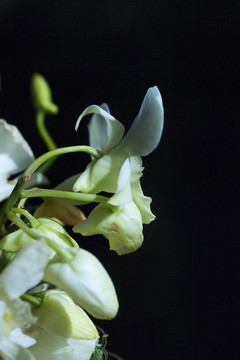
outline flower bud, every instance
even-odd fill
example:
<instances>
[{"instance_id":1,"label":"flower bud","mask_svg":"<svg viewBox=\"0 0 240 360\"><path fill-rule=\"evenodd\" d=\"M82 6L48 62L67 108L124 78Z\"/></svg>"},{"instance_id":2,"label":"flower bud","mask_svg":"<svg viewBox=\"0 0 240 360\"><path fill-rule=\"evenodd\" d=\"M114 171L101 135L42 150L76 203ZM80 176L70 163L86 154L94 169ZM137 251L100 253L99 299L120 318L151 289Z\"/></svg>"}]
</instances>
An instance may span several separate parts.
<instances>
[{"instance_id":1,"label":"flower bud","mask_svg":"<svg viewBox=\"0 0 240 360\"><path fill-rule=\"evenodd\" d=\"M52 96L50 87L44 77L37 73L36 73L32 76L30 85L33 104L35 110L39 111L43 111L46 113L54 115L58 113L59 110L57 105L55 105L52 101Z\"/></svg>"},{"instance_id":2,"label":"flower bud","mask_svg":"<svg viewBox=\"0 0 240 360\"><path fill-rule=\"evenodd\" d=\"M119 255L130 253L136 251L141 245L143 241L142 226L142 220L140 212L133 201L122 206L116 207L111 207L105 204L100 204L94 209L86 220L80 223L73 228L73 232L80 233L85 236L88 236L96 234L103 234L109 241L110 249L115 251Z\"/></svg>"},{"instance_id":3,"label":"flower bud","mask_svg":"<svg viewBox=\"0 0 240 360\"><path fill-rule=\"evenodd\" d=\"M110 277L98 259L88 251L78 248L65 249L72 255L72 260L66 263L62 262L62 260L57 254L50 262L45 271L44 280L53 284L66 291L73 299L79 305L90 314L96 318L101 319L111 319L116 316L118 309L118 301L114 286Z\"/></svg>"},{"instance_id":4,"label":"flower bud","mask_svg":"<svg viewBox=\"0 0 240 360\"><path fill-rule=\"evenodd\" d=\"M88 340L98 339L99 337L98 332L95 326L91 320L88 316L80 307L75 304L68 294L62 291L56 290L51 290L42 294L43 300L41 306L34 311L34 315L38 317L37 324L46 330L56 335L61 336L65 338Z\"/></svg>"},{"instance_id":5,"label":"flower bud","mask_svg":"<svg viewBox=\"0 0 240 360\"><path fill-rule=\"evenodd\" d=\"M70 236L66 231L60 224L53 220L45 218L38 218L39 226L33 229L40 234L49 238L64 248L71 247L78 247L78 245L74 239L70 237ZM0 240L0 249L4 250L8 252L16 252L20 249L26 244L34 240L22 230L20 229L16 231L7 235Z\"/></svg>"},{"instance_id":6,"label":"flower bud","mask_svg":"<svg viewBox=\"0 0 240 360\"><path fill-rule=\"evenodd\" d=\"M63 223L68 225L73 226L82 221L86 219L86 218L82 211L75 206L61 202L54 198L46 198L43 203L36 211L34 215L36 218L43 217L54 217L58 219L63 222Z\"/></svg>"}]
</instances>

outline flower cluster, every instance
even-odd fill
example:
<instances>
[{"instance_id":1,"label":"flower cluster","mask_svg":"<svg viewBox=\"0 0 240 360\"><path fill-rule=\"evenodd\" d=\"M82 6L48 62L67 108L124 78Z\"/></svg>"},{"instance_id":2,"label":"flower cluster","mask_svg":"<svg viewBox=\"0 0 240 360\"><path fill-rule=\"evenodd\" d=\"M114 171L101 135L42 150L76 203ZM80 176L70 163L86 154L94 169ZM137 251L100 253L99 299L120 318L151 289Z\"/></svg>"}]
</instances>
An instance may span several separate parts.
<instances>
[{"instance_id":1,"label":"flower cluster","mask_svg":"<svg viewBox=\"0 0 240 360\"><path fill-rule=\"evenodd\" d=\"M102 347L100 335L90 316L96 319L109 320L116 316L119 306L114 284L101 262L92 254L80 246L65 229L65 225L71 226L74 233L80 233L83 237L101 233L109 242L110 248L120 256L137 250L143 242L143 224L148 224L155 218L150 209L151 198L144 196L140 182L143 170L141 157L150 154L157 146L161 137L163 126L163 108L160 92L156 86L148 90L139 112L130 129L124 137L124 126L111 115L107 105L91 105L81 114L76 124L76 131L84 116L92 114L89 125L89 146L80 145L62 148L57 147L45 128L45 118L47 114L56 115L59 109L52 101L51 90L45 79L40 74L34 74L31 83L31 89L38 130L48 148L48 152L35 159L31 149L17 128L0 119L0 202L5 200L0 213L0 358L7 360L36 360L51 359L78 360L101 359L106 350ZM91 160L85 170L66 179L53 189L35 188L50 182L44 174L59 155L74 152L86 152L91 155ZM33 215L28 210L27 200L34 197L40 197L43 201ZM91 202L98 203L87 218L79 207Z\"/></svg>"}]
</instances>

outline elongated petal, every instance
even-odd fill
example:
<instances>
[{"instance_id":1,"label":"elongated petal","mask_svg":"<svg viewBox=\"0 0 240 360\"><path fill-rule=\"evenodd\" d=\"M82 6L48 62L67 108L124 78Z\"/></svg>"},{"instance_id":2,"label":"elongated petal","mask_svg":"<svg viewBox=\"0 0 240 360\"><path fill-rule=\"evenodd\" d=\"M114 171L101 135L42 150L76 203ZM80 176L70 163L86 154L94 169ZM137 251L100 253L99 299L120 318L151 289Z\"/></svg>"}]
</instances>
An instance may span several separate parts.
<instances>
[{"instance_id":1,"label":"elongated petal","mask_svg":"<svg viewBox=\"0 0 240 360\"><path fill-rule=\"evenodd\" d=\"M136 204L141 214L143 224L148 224L155 219L155 217L151 211L150 206L152 199L149 197L144 196L141 186L140 181L141 175L142 177L142 172L144 168L142 166L142 161L140 157L131 157L130 161L131 167L131 190L134 203Z\"/></svg>"},{"instance_id":2,"label":"elongated petal","mask_svg":"<svg viewBox=\"0 0 240 360\"><path fill-rule=\"evenodd\" d=\"M34 156L32 151L28 144L19 131L15 126L9 124L4 120L0 118L0 140L1 138L0 147L0 173L6 177L22 171L34 160Z\"/></svg>"},{"instance_id":3,"label":"elongated petal","mask_svg":"<svg viewBox=\"0 0 240 360\"><path fill-rule=\"evenodd\" d=\"M44 240L39 240L34 242L33 242L26 245L18 252L16 256L7 267L5 267L0 277L0 288L4 297L10 300L17 298L31 288L35 286L42 280L45 267L48 262L50 251Z\"/></svg>"},{"instance_id":4,"label":"elongated petal","mask_svg":"<svg viewBox=\"0 0 240 360\"><path fill-rule=\"evenodd\" d=\"M128 157L123 164L120 171L118 180L117 185L117 190L115 194L109 199L108 204L115 205L113 206L118 206L123 205L132 201L131 186L130 179L131 173L130 162Z\"/></svg>"},{"instance_id":5,"label":"elongated petal","mask_svg":"<svg viewBox=\"0 0 240 360\"><path fill-rule=\"evenodd\" d=\"M119 143L123 135L124 131L124 126L109 113L107 108L106 112L102 107L95 105L91 105L83 111L83 112L79 117L76 124L75 129L77 130L79 126L81 119L85 116L90 114L94 114L92 119L91 119L89 131L90 131L90 141L94 143L101 148L98 149L105 152L111 149Z\"/></svg>"},{"instance_id":6,"label":"elongated petal","mask_svg":"<svg viewBox=\"0 0 240 360\"><path fill-rule=\"evenodd\" d=\"M148 89L142 104L140 110L131 127L126 135L118 146L119 151L124 149L128 152L130 156L145 156L149 154L156 148L159 143L162 133L164 120L163 113L164 115L161 95L157 87L155 86Z\"/></svg>"},{"instance_id":7,"label":"elongated petal","mask_svg":"<svg viewBox=\"0 0 240 360\"><path fill-rule=\"evenodd\" d=\"M109 122L104 119L101 115L94 113L96 114L93 114L90 121L88 125L89 135L89 145L93 147L104 152L106 152L109 144L109 138L112 134L109 134L110 130L111 130ZM100 107L105 111L110 114L110 111L108 105L104 103Z\"/></svg>"},{"instance_id":8,"label":"elongated petal","mask_svg":"<svg viewBox=\"0 0 240 360\"><path fill-rule=\"evenodd\" d=\"M90 314L99 319L110 319L116 316L118 309L118 301L114 286L110 277L98 259L88 251L81 249L72 248L70 249L65 249L74 257L69 263L63 263L60 257L56 255L46 269L45 273L44 280L53 284L66 291L70 295L71 295L74 301Z\"/></svg>"}]
</instances>

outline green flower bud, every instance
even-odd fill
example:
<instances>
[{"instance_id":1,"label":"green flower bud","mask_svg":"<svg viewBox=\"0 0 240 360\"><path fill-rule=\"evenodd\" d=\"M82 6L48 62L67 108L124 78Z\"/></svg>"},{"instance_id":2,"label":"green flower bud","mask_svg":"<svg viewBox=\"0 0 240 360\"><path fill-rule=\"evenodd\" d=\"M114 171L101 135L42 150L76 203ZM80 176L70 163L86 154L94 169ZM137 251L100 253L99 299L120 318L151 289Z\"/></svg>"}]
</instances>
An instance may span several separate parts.
<instances>
[{"instance_id":1,"label":"green flower bud","mask_svg":"<svg viewBox=\"0 0 240 360\"><path fill-rule=\"evenodd\" d=\"M33 105L36 111L42 111L48 114L52 114L53 115L57 114L59 110L57 105L52 102L52 96L50 87L44 77L37 73L34 73L31 79L30 86Z\"/></svg>"},{"instance_id":2,"label":"green flower bud","mask_svg":"<svg viewBox=\"0 0 240 360\"><path fill-rule=\"evenodd\" d=\"M83 212L78 208L77 207L67 203L62 202L54 198L45 198L43 203L42 204L36 211L34 215L36 218L43 217L53 217L58 219L65 224L73 226L82 221L86 219L86 218Z\"/></svg>"},{"instance_id":3,"label":"green flower bud","mask_svg":"<svg viewBox=\"0 0 240 360\"><path fill-rule=\"evenodd\" d=\"M37 324L44 329L55 335L61 336L65 338L88 340L93 340L99 338L98 332L95 326L91 320L88 316L80 307L75 304L68 294L62 291L56 290L51 290L42 294L43 300L41 306L34 311L34 315L38 317Z\"/></svg>"},{"instance_id":4,"label":"green flower bud","mask_svg":"<svg viewBox=\"0 0 240 360\"><path fill-rule=\"evenodd\" d=\"M75 302L90 314L96 318L101 319L111 319L116 316L118 309L118 301L115 289L111 279L104 267L94 255L84 249L78 248L69 248L65 250L72 256L72 260L64 263L59 255L55 255L48 265L45 270L44 280L66 291L72 297Z\"/></svg>"}]
</instances>

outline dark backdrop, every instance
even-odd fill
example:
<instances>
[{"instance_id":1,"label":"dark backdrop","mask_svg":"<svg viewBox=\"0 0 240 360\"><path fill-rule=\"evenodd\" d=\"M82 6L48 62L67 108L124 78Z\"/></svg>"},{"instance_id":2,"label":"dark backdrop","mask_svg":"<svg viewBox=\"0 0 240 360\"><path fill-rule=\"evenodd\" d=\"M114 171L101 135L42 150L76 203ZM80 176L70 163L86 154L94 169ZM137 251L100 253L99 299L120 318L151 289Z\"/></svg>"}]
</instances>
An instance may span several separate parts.
<instances>
[{"instance_id":1,"label":"dark backdrop","mask_svg":"<svg viewBox=\"0 0 240 360\"><path fill-rule=\"evenodd\" d=\"M101 326L110 334L109 349L118 353L125 359L160 359L167 360L216 358L221 359L238 359L237 331L239 310L236 298L238 274L236 251L238 247L236 228L237 190L237 162L239 126L237 119L237 99L238 79L239 1L169 0L108 1L38 0L0 0L0 70L2 75L1 116L19 127L37 155L45 150L35 131L34 116L29 97L29 79L35 70L47 77L52 88L54 100L60 107L60 116L48 118L49 128L59 146L87 143L86 120L78 133L74 133L74 124L81 111L90 104L108 102L113 114L128 127L136 115L148 86L158 85L163 97L165 109L165 128L159 148L144 160L145 172L142 181L145 194L153 198L152 208L157 217L156 221L144 228L145 242L138 252L122 257L108 251L107 241L100 237L79 239L81 245L93 252L101 259L114 280L120 300L120 312L113 322L100 322ZM79 171L89 159L83 155L61 157L49 173L54 185L66 176Z\"/></svg>"}]
</instances>

